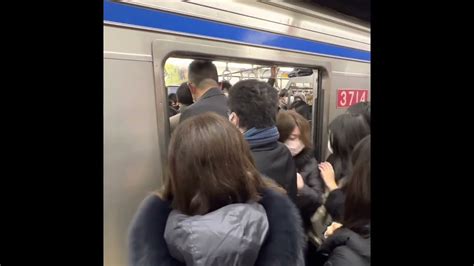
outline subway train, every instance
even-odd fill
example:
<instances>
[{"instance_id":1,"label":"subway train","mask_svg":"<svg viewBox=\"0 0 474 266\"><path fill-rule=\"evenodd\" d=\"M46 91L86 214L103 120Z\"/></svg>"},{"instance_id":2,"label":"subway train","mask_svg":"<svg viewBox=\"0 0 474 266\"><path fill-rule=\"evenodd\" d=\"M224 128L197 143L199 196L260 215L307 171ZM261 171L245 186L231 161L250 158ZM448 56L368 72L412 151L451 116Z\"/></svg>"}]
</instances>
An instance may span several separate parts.
<instances>
[{"instance_id":1,"label":"subway train","mask_svg":"<svg viewBox=\"0 0 474 266\"><path fill-rule=\"evenodd\" d=\"M128 265L127 242L127 229L137 208L146 195L160 186L165 170L168 143L170 138L168 114L167 87L165 83L165 64L169 58L199 59L265 66L279 65L289 68L311 68L314 72L310 79L312 115L312 137L318 161L324 160L327 152L327 125L336 116L342 113L353 103L370 100L370 24L328 10L303 8L288 1L169 1L131 0L127 1L104 1L104 265Z\"/></svg>"}]
</instances>

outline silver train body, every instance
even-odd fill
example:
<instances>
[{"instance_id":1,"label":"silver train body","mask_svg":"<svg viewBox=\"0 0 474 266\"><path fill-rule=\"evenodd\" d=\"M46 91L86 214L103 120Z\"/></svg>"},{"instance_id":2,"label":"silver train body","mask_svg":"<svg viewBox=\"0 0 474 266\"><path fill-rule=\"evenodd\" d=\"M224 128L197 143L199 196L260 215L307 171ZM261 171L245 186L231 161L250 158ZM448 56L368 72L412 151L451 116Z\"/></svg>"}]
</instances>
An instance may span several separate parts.
<instances>
[{"instance_id":1,"label":"silver train body","mask_svg":"<svg viewBox=\"0 0 474 266\"><path fill-rule=\"evenodd\" d=\"M317 96L313 105L313 137L320 159L327 154L327 125L337 115L345 112L346 108L337 108L337 90L343 88L364 89L369 90L368 100L370 100L370 27L335 14L314 10L302 9L284 1L253 2L249 1L215 1L211 3L204 1L138 1L104 2L104 265L128 265L127 242L127 229L142 199L161 185L169 140L169 128L166 92L164 81L164 65L167 57L205 58L271 65L275 64L290 66L310 67L317 70L314 92Z\"/></svg>"}]
</instances>

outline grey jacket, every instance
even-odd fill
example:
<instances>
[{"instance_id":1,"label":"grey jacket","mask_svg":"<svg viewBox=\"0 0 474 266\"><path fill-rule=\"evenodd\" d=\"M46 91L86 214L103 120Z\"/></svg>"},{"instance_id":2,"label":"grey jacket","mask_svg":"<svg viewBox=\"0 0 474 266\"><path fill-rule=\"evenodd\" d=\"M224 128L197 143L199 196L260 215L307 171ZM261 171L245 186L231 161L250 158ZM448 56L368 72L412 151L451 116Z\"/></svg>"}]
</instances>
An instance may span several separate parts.
<instances>
[{"instance_id":1,"label":"grey jacket","mask_svg":"<svg viewBox=\"0 0 474 266\"><path fill-rule=\"evenodd\" d=\"M224 94L221 89L217 88L211 88L203 95L202 95L200 99L191 105L185 110L181 114L179 123L191 117L207 112L213 112L223 116L223 117L227 118L228 107L227 102L227 98Z\"/></svg>"},{"instance_id":2,"label":"grey jacket","mask_svg":"<svg viewBox=\"0 0 474 266\"><path fill-rule=\"evenodd\" d=\"M197 266L242 265L254 265L259 253L261 247L267 235L269 226L265 210L262 205L255 203L250 204L233 204L225 206L213 212L204 215L188 216L174 209L169 215L166 226L164 236L170 253L173 257L189 266L193 265Z\"/></svg>"}]
</instances>

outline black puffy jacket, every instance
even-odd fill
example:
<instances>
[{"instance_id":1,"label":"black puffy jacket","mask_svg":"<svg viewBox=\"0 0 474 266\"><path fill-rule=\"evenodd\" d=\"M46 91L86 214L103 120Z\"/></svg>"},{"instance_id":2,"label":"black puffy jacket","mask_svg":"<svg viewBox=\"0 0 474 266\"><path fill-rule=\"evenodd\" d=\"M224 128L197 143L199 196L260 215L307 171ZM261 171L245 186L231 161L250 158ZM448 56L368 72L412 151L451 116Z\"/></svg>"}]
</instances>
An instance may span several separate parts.
<instances>
[{"instance_id":1,"label":"black puffy jacket","mask_svg":"<svg viewBox=\"0 0 474 266\"><path fill-rule=\"evenodd\" d=\"M323 266L344 266L348 265L355 266L366 266L370 265L371 250L370 247L370 236L366 238L347 228L340 228L335 231L323 244L320 249L320 253L326 253L329 255L328 259Z\"/></svg>"},{"instance_id":2,"label":"black puffy jacket","mask_svg":"<svg viewBox=\"0 0 474 266\"><path fill-rule=\"evenodd\" d=\"M301 174L305 184L303 188L298 191L297 201L297 205L300 210L305 227L309 227L311 224L310 218L314 213L322 204L322 196L324 192L324 182L321 178L317 160L314 157L313 151L309 149L304 149L302 152L294 157L295 164L297 172Z\"/></svg>"}]
</instances>

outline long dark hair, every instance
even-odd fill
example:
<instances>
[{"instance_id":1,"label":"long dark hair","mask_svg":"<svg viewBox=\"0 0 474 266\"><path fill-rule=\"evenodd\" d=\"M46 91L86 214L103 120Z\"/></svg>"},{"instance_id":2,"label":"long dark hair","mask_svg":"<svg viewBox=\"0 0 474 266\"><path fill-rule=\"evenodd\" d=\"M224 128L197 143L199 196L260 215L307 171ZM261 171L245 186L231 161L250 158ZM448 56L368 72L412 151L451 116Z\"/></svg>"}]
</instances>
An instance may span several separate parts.
<instances>
[{"instance_id":1,"label":"long dark hair","mask_svg":"<svg viewBox=\"0 0 474 266\"><path fill-rule=\"evenodd\" d=\"M370 135L368 135L357 144L352 155L353 169L351 177L345 187L345 191L346 195L344 212L343 225L353 231L366 236L371 233L367 229L368 224L370 227L371 213L371 191L370 187L371 173L371 168Z\"/></svg>"},{"instance_id":2,"label":"long dark hair","mask_svg":"<svg viewBox=\"0 0 474 266\"><path fill-rule=\"evenodd\" d=\"M351 159L351 154L356 144L362 139L370 133L370 128L361 114L353 114L345 113L347 114L342 114L336 117L329 125L330 136L329 137L333 153L327 160L333 165L336 177L336 181L340 181L344 177L350 176L352 168Z\"/></svg>"},{"instance_id":3,"label":"long dark hair","mask_svg":"<svg viewBox=\"0 0 474 266\"><path fill-rule=\"evenodd\" d=\"M230 204L260 200L260 190L272 185L260 175L256 167L248 145L240 131L224 118L214 113L204 113L183 122L174 131L170 141L168 156L168 166L169 174L165 182L162 196L172 202L172 207L188 215L202 215Z\"/></svg>"},{"instance_id":4,"label":"long dark hair","mask_svg":"<svg viewBox=\"0 0 474 266\"><path fill-rule=\"evenodd\" d=\"M353 114L361 114L365 119L369 126L370 126L370 122L371 118L370 113L370 102L360 102L351 106L347 109L347 112Z\"/></svg>"}]
</instances>

